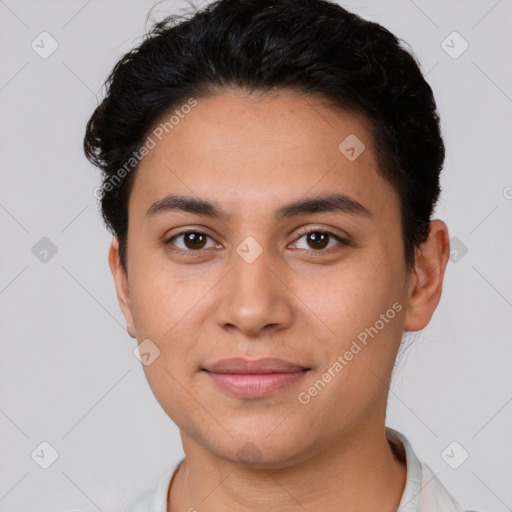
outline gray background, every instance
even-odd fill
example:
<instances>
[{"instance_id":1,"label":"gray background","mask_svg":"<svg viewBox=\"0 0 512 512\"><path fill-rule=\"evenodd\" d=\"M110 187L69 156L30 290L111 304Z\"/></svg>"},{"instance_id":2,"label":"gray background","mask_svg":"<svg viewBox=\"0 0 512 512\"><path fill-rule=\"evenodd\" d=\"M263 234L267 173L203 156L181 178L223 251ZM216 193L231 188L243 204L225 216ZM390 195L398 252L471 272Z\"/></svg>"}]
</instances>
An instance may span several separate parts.
<instances>
[{"instance_id":1,"label":"gray background","mask_svg":"<svg viewBox=\"0 0 512 512\"><path fill-rule=\"evenodd\" d=\"M93 191L99 183L99 174L83 157L82 142L86 121L94 109L102 83L117 60L141 39L152 1L92 0L54 1L0 0L0 31L2 58L0 69L0 169L0 220L2 240L0 271L1 350L0 377L0 511L122 510L139 492L153 485L163 472L183 457L179 432L152 395L134 351L136 344L126 333L107 262L110 236L102 225ZM412 345L401 359L390 394L388 424L406 434L415 449L465 508L499 511L511 510L512 404L510 331L512 315L512 179L511 164L512 74L510 66L512 1L363 0L342 4L350 10L384 25L410 44L434 90L441 114L447 153L437 217L447 221L456 251L448 265L442 300L429 327L411 339ZM31 48L32 40L49 50L50 40L40 43L42 31L48 31L60 46L45 60ZM154 8L150 22L187 4L167 1ZM441 454L454 440L459 444L449 453L452 466L466 450L470 458L454 470ZM48 470L40 467L52 453L46 442L59 454ZM58 252L44 255L45 237L52 241ZM455 58L465 46L452 32L457 31L470 46Z\"/></svg>"}]
</instances>

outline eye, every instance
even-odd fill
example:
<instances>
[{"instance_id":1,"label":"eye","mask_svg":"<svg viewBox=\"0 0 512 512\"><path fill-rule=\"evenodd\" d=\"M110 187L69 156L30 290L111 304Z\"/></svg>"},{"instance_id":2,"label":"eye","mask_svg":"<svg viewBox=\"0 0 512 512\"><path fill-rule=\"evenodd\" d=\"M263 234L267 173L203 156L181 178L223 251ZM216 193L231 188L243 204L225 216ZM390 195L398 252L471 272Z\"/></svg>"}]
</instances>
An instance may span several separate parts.
<instances>
[{"instance_id":1,"label":"eye","mask_svg":"<svg viewBox=\"0 0 512 512\"><path fill-rule=\"evenodd\" d=\"M292 245L298 246L299 249L303 249L312 252L331 252L330 250L337 245L348 245L348 242L337 235L329 231L316 229L314 229L302 233L299 239ZM308 247L301 247L298 245L301 239L305 238L305 243L310 245ZM329 246L330 242L334 242L338 240L338 244L334 243Z\"/></svg>"},{"instance_id":2,"label":"eye","mask_svg":"<svg viewBox=\"0 0 512 512\"><path fill-rule=\"evenodd\" d=\"M221 244L218 244L206 233L198 231L185 231L174 235L165 242L165 245L169 246L172 251L188 256L198 256L203 249L222 248ZM300 237L289 248L305 250L311 253L329 253L340 246L349 245L346 240L329 231L318 229L311 230L302 232ZM309 247L300 246L301 239L305 239L305 243L309 245ZM208 238L211 240L211 245L207 245ZM181 240L181 247L176 241Z\"/></svg>"},{"instance_id":3,"label":"eye","mask_svg":"<svg viewBox=\"0 0 512 512\"><path fill-rule=\"evenodd\" d=\"M197 231L187 231L175 235L166 241L166 244L177 247L176 250L173 246L172 249L183 253L197 252L202 249L206 249L208 248L215 247L216 245L212 238L205 233ZM174 243L181 238L184 246L180 247L180 246ZM208 247L206 244L207 239L211 239L214 243Z\"/></svg>"}]
</instances>

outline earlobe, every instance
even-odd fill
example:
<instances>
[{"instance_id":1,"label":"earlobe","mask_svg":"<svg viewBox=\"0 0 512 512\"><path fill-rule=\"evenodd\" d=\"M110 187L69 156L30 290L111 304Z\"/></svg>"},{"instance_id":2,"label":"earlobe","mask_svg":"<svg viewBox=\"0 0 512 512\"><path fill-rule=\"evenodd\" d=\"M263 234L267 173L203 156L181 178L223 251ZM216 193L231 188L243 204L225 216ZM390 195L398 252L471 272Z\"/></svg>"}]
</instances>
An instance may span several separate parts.
<instances>
[{"instance_id":1,"label":"earlobe","mask_svg":"<svg viewBox=\"0 0 512 512\"><path fill-rule=\"evenodd\" d=\"M442 220L435 220L430 223L429 237L417 251L413 270L411 276L411 281L404 325L404 331L418 331L424 328L429 322L439 302L441 295L444 275L449 256L449 241L448 228Z\"/></svg>"},{"instance_id":2,"label":"earlobe","mask_svg":"<svg viewBox=\"0 0 512 512\"><path fill-rule=\"evenodd\" d=\"M125 318L127 326L132 326L132 331L134 324L130 306L130 299L127 275L121 263L119 248L119 241L115 236L112 240L108 256L109 264L113 277L115 283L116 293L119 305ZM129 331L127 327L127 330L131 337L136 337Z\"/></svg>"}]
</instances>

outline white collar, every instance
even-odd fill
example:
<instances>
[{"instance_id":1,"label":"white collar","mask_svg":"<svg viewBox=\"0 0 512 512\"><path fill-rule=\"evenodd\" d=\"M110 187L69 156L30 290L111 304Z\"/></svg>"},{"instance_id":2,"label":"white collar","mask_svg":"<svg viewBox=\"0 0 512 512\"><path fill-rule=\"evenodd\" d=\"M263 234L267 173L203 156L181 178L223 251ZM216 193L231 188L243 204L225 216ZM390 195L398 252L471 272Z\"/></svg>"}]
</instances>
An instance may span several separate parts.
<instances>
[{"instance_id":1,"label":"white collar","mask_svg":"<svg viewBox=\"0 0 512 512\"><path fill-rule=\"evenodd\" d=\"M406 437L400 433L386 426L386 437L392 442L401 444L405 452L405 457L407 465L406 483L397 512L465 512L439 481L428 466L418 459Z\"/></svg>"},{"instance_id":2,"label":"white collar","mask_svg":"<svg viewBox=\"0 0 512 512\"><path fill-rule=\"evenodd\" d=\"M397 512L465 512L437 479L428 466L420 462L407 439L400 433L386 426L386 435L389 441L396 446L398 450L404 453L407 466L406 483ZM177 465L166 470L159 480L154 490L146 492L137 499L126 512L167 512L167 499L169 487L178 468L184 459L181 459Z\"/></svg>"}]
</instances>

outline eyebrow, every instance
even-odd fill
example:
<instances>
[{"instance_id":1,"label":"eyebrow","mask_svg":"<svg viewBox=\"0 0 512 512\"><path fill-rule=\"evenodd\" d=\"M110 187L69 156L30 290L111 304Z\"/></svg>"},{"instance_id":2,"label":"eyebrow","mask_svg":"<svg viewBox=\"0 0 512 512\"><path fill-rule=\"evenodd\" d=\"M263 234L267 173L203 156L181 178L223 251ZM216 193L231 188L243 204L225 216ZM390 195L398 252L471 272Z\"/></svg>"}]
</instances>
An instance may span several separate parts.
<instances>
[{"instance_id":1,"label":"eyebrow","mask_svg":"<svg viewBox=\"0 0 512 512\"><path fill-rule=\"evenodd\" d=\"M288 218L315 213L330 212L340 213L352 215L358 215L370 217L372 213L360 203L346 195L333 193L325 195L297 200L280 207L274 214L274 220L278 221ZM216 202L203 199L185 196L173 195L168 195L162 199L154 202L146 212L146 217L152 217L164 212L175 211L181 211L220 219L226 221L230 219L231 215L226 211Z\"/></svg>"}]
</instances>

